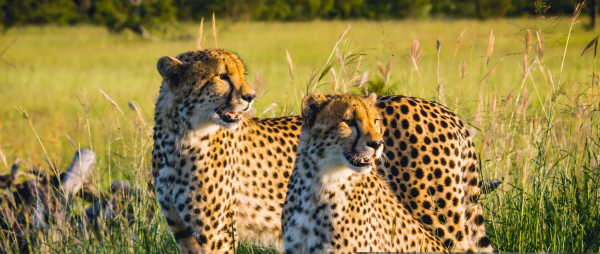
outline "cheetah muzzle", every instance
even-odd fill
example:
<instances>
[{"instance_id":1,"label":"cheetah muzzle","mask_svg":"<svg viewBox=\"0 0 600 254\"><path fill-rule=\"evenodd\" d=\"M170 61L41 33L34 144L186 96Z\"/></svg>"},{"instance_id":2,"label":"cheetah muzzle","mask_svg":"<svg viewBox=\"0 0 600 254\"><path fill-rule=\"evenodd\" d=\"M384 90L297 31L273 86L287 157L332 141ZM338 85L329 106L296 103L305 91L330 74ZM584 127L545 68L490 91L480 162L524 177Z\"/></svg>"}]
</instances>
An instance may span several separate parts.
<instances>
[{"instance_id":1,"label":"cheetah muzzle","mask_svg":"<svg viewBox=\"0 0 600 254\"><path fill-rule=\"evenodd\" d=\"M231 124L237 123L241 121L243 115L239 112L232 111L227 109L228 105L217 110L216 109L216 113L220 119L221 120L226 123Z\"/></svg>"}]
</instances>

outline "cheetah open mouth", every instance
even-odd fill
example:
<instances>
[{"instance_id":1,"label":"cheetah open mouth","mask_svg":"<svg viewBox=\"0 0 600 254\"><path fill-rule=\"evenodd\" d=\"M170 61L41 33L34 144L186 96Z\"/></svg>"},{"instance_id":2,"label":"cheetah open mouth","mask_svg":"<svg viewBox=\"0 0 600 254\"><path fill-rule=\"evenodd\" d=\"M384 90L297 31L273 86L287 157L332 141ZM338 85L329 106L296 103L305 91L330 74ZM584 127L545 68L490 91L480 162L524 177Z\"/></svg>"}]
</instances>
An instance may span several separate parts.
<instances>
[{"instance_id":1,"label":"cheetah open mouth","mask_svg":"<svg viewBox=\"0 0 600 254\"><path fill-rule=\"evenodd\" d=\"M242 116L241 115L239 112L236 112L228 110L224 108L221 108L216 112L223 121L227 123L236 123L240 121Z\"/></svg>"},{"instance_id":2,"label":"cheetah open mouth","mask_svg":"<svg viewBox=\"0 0 600 254\"><path fill-rule=\"evenodd\" d=\"M355 166L356 167L363 167L370 166L373 160L371 157L359 157L355 154L346 154L345 157L351 165Z\"/></svg>"}]
</instances>

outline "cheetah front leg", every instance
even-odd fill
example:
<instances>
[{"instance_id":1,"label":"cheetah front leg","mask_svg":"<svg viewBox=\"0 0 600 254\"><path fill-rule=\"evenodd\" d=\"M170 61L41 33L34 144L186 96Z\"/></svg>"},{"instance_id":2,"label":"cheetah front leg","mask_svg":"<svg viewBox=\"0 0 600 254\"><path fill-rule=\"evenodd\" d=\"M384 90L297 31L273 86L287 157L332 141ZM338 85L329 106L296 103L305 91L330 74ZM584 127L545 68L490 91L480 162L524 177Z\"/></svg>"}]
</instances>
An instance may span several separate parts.
<instances>
[{"instance_id":1,"label":"cheetah front leg","mask_svg":"<svg viewBox=\"0 0 600 254\"><path fill-rule=\"evenodd\" d=\"M232 219L235 213L230 209L219 209L214 206L207 205L205 206L197 206L190 209L182 209L178 215L184 218L182 222L185 226L185 230L178 235L175 232L175 239L179 238L187 242L178 242L183 253L189 253L182 250L190 246L188 239L192 239L197 246L197 253L233 254L238 238L237 233L232 223ZM191 235L193 238L185 238ZM189 249L194 250L194 248Z\"/></svg>"},{"instance_id":2,"label":"cheetah front leg","mask_svg":"<svg viewBox=\"0 0 600 254\"><path fill-rule=\"evenodd\" d=\"M204 253L202 250L200 245L194 236L192 228L185 225L185 223L181 220L180 220L178 215L171 214L171 215L164 213L169 227L172 233L181 253L189 254Z\"/></svg>"},{"instance_id":3,"label":"cheetah front leg","mask_svg":"<svg viewBox=\"0 0 600 254\"><path fill-rule=\"evenodd\" d=\"M181 219L180 214L177 207L173 204L171 196L172 190L167 187L163 186L159 179L156 192L162 212L172 233L180 251L187 254L203 253L201 246L195 238L193 228Z\"/></svg>"},{"instance_id":4,"label":"cheetah front leg","mask_svg":"<svg viewBox=\"0 0 600 254\"><path fill-rule=\"evenodd\" d=\"M235 231L231 226L231 212L222 212L217 217L213 216L209 217L199 218L191 220L189 214L185 216L185 219L181 220L179 215L171 213L164 213L169 227L179 248L181 253L189 254L204 253L214 253L233 254L237 242L238 236Z\"/></svg>"}]
</instances>

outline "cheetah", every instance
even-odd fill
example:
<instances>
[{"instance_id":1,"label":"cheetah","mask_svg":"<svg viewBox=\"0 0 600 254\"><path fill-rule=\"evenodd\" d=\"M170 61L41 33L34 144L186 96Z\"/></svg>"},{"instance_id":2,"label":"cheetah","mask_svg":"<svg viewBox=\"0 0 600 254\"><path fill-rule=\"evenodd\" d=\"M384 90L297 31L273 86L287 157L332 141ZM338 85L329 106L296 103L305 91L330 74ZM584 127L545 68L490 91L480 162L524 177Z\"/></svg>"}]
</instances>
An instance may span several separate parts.
<instances>
[{"instance_id":1,"label":"cheetah","mask_svg":"<svg viewBox=\"0 0 600 254\"><path fill-rule=\"evenodd\" d=\"M302 122L301 116L259 119L249 115L256 93L245 81L245 66L237 55L222 49L206 49L182 53L176 57L164 56L157 61L157 69L163 80L155 108L154 145L152 155L152 172L157 199L167 223L182 253L232 253L238 240L248 240L281 249L283 242L281 221L288 181L293 169ZM492 251L481 217L481 207L477 201L479 189L478 184L477 161L469 134L458 117L439 104L402 96L378 97L376 105L382 117L385 145L383 154L386 159L377 166L377 171L410 213L456 251L477 250Z\"/></svg>"},{"instance_id":2,"label":"cheetah","mask_svg":"<svg viewBox=\"0 0 600 254\"><path fill-rule=\"evenodd\" d=\"M395 196L385 181L376 172L372 172L376 160L381 158L384 140L382 136L379 112L374 105L377 101L375 93L367 98L344 94L333 94L326 97L317 91L304 97L302 104L303 126L300 137L294 170L289 181L286 199L283 210L291 212L286 213L283 226L285 253L342 253L375 252L448 252L443 243L411 215Z\"/></svg>"}]
</instances>

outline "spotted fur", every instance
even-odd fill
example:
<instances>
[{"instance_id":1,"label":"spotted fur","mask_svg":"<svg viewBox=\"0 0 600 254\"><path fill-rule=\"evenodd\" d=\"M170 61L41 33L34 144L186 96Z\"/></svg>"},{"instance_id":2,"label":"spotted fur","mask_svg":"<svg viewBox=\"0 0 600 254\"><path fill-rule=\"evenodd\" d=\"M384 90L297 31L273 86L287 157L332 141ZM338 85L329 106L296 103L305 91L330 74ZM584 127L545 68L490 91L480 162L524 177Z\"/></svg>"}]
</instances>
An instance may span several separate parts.
<instances>
[{"instance_id":1,"label":"spotted fur","mask_svg":"<svg viewBox=\"0 0 600 254\"><path fill-rule=\"evenodd\" d=\"M380 159L383 146L379 113L373 104L376 100L375 96L365 99L355 96L343 94L329 95L327 98L317 91L305 97L303 104L304 125L300 138L294 170L288 185L288 191L284 208L285 214L283 220L285 253L342 253L375 252L447 252L444 244L411 215L395 196L385 181L377 173L372 171L375 166L375 159Z\"/></svg>"},{"instance_id":2,"label":"spotted fur","mask_svg":"<svg viewBox=\"0 0 600 254\"><path fill-rule=\"evenodd\" d=\"M289 178L293 168L302 121L298 116L264 119L256 119L244 114L251 108L254 92L244 80L245 68L238 56L224 50L209 49L184 53L175 58L165 57L159 59L157 66L163 80L156 106L154 135L153 170L158 201L179 246L183 253L231 253L238 239L246 239L280 247L282 242L281 215ZM377 173L384 179L409 212L456 251L467 250L493 250L486 235L477 195L479 191L478 182L477 163L473 144L468 132L458 117L439 104L419 99L400 96L379 97L376 105L382 117L385 144L384 155L388 158L377 166ZM224 112L242 116L239 121L224 121Z\"/></svg>"}]
</instances>

